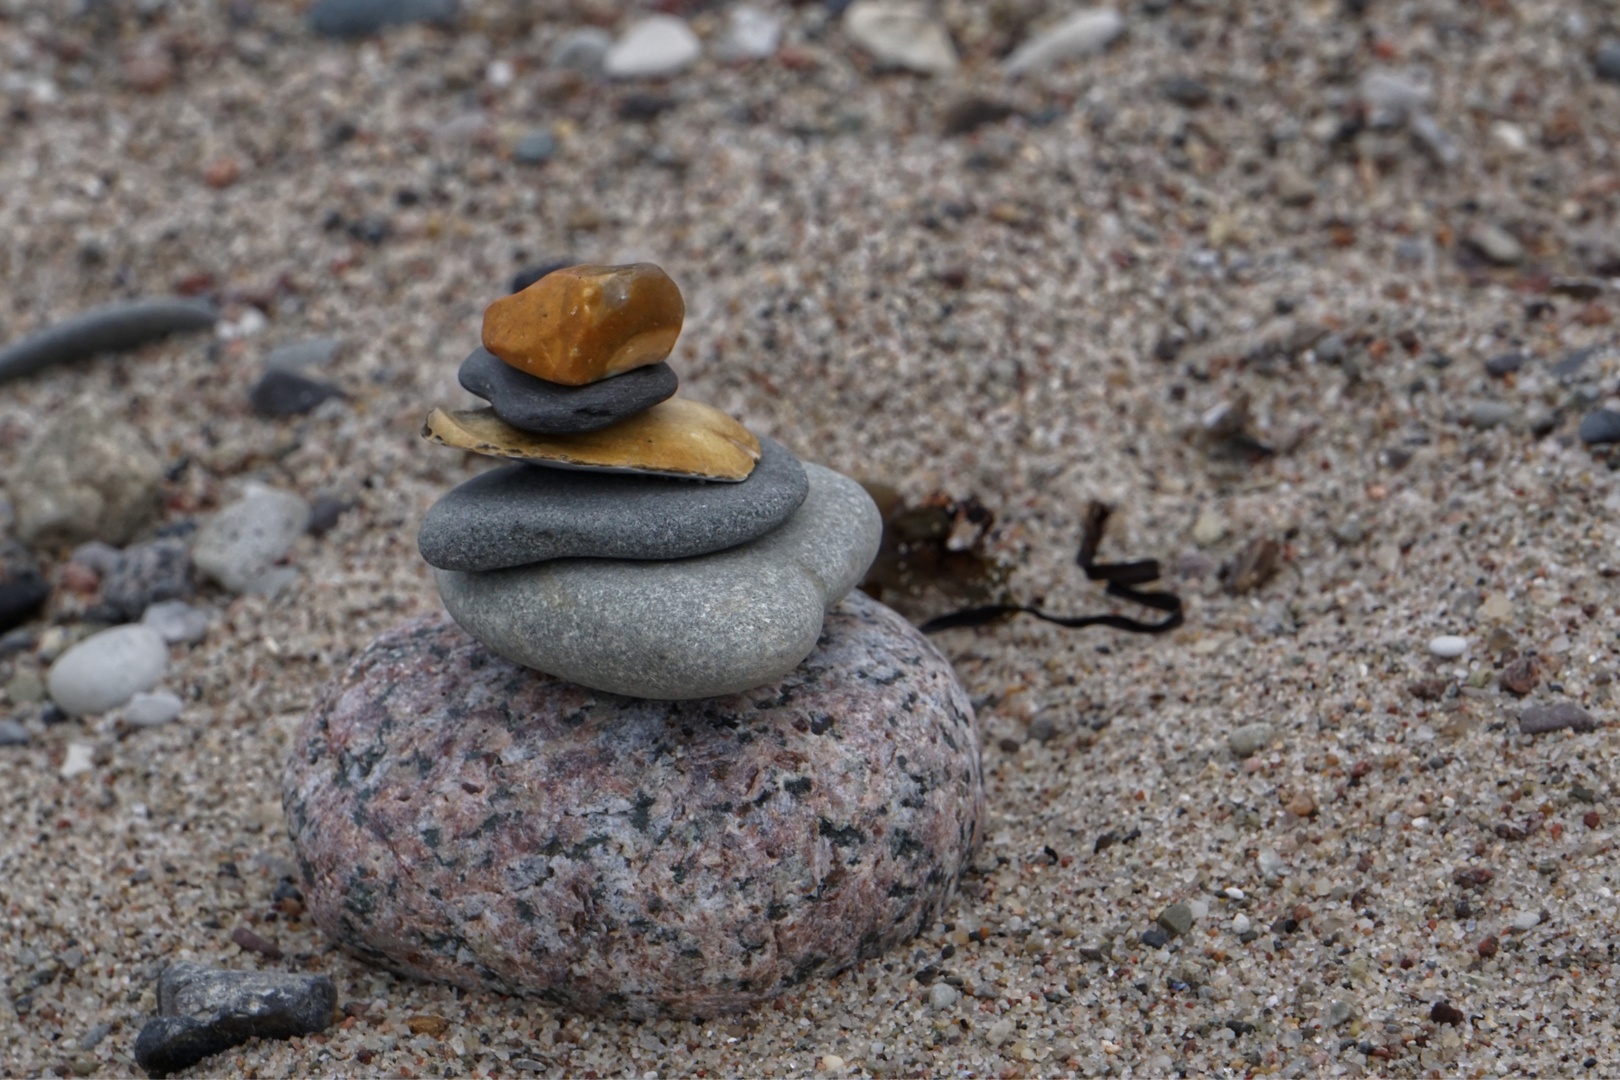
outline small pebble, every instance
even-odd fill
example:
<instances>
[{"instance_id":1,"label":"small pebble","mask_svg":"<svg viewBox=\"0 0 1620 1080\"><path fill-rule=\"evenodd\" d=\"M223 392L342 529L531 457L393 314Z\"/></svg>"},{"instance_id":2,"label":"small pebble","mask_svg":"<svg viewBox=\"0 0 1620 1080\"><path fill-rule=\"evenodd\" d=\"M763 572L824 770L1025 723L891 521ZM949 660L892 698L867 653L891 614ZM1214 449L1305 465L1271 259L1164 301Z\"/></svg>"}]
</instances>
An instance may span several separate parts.
<instances>
[{"instance_id":1,"label":"small pebble","mask_svg":"<svg viewBox=\"0 0 1620 1080\"><path fill-rule=\"evenodd\" d=\"M1275 738L1275 731L1271 724L1261 722L1256 722L1239 727L1230 733L1228 739L1229 748L1235 757L1248 758L1268 747Z\"/></svg>"},{"instance_id":2,"label":"small pebble","mask_svg":"<svg viewBox=\"0 0 1620 1080\"><path fill-rule=\"evenodd\" d=\"M1481 223L1467 234L1467 242L1481 255L1494 264L1501 266L1514 265L1523 261L1526 253L1519 240L1500 226L1490 223Z\"/></svg>"},{"instance_id":3,"label":"small pebble","mask_svg":"<svg viewBox=\"0 0 1620 1080\"><path fill-rule=\"evenodd\" d=\"M1251 920L1245 915L1240 913L1233 918L1231 925L1233 932L1238 934L1242 934L1249 931L1252 925Z\"/></svg>"},{"instance_id":4,"label":"small pebble","mask_svg":"<svg viewBox=\"0 0 1620 1080\"><path fill-rule=\"evenodd\" d=\"M1611 82L1620 83L1620 41L1610 41L1600 47L1594 59L1594 72L1598 78Z\"/></svg>"},{"instance_id":5,"label":"small pebble","mask_svg":"<svg viewBox=\"0 0 1620 1080\"><path fill-rule=\"evenodd\" d=\"M1125 23L1119 12L1111 7L1081 9L1051 27L1032 36L1018 47L1004 62L1006 72L1014 75L1034 73L1070 60L1101 52L1123 32Z\"/></svg>"},{"instance_id":6,"label":"small pebble","mask_svg":"<svg viewBox=\"0 0 1620 1080\"><path fill-rule=\"evenodd\" d=\"M1349 1002L1341 1000L1335 1000L1330 1003L1327 1013L1326 1022L1329 1027L1338 1027L1352 1019L1355 1014L1354 1006Z\"/></svg>"},{"instance_id":7,"label":"small pebble","mask_svg":"<svg viewBox=\"0 0 1620 1080\"><path fill-rule=\"evenodd\" d=\"M1508 403L1483 401L1474 403L1469 409L1469 422L1472 427L1479 429L1490 429L1513 421L1518 416L1518 410Z\"/></svg>"},{"instance_id":8,"label":"small pebble","mask_svg":"<svg viewBox=\"0 0 1620 1080\"><path fill-rule=\"evenodd\" d=\"M66 651L49 670L48 683L51 699L71 716L100 714L124 704L137 692L150 689L167 669L168 647L162 636L150 627L137 624L117 627L92 635Z\"/></svg>"},{"instance_id":9,"label":"small pebble","mask_svg":"<svg viewBox=\"0 0 1620 1080\"><path fill-rule=\"evenodd\" d=\"M602 71L606 55L613 43L612 36L606 31L592 26L571 31L561 37L548 56L549 66L594 75Z\"/></svg>"},{"instance_id":10,"label":"small pebble","mask_svg":"<svg viewBox=\"0 0 1620 1080\"><path fill-rule=\"evenodd\" d=\"M945 75L954 71L958 63L957 53L948 29L931 6L914 0L858 0L845 9L842 24L846 35L882 66L907 70L927 75Z\"/></svg>"},{"instance_id":11,"label":"small pebble","mask_svg":"<svg viewBox=\"0 0 1620 1080\"><path fill-rule=\"evenodd\" d=\"M1177 903L1169 906L1160 912L1156 920L1157 925L1173 936L1180 937L1190 932L1194 923L1193 913L1188 904Z\"/></svg>"},{"instance_id":12,"label":"small pebble","mask_svg":"<svg viewBox=\"0 0 1620 1080\"><path fill-rule=\"evenodd\" d=\"M748 4L738 4L729 11L726 29L715 49L716 57L726 61L742 61L766 59L776 52L780 41L782 24L779 16Z\"/></svg>"},{"instance_id":13,"label":"small pebble","mask_svg":"<svg viewBox=\"0 0 1620 1080\"><path fill-rule=\"evenodd\" d=\"M658 78L676 74L693 64L702 54L701 42L683 19L670 15L653 15L634 24L607 50L603 58L603 71L613 78Z\"/></svg>"},{"instance_id":14,"label":"small pebble","mask_svg":"<svg viewBox=\"0 0 1620 1080\"><path fill-rule=\"evenodd\" d=\"M929 1006L936 1011L943 1011L954 1007L960 999L962 993L954 986L945 982L936 982L929 988Z\"/></svg>"},{"instance_id":15,"label":"small pebble","mask_svg":"<svg viewBox=\"0 0 1620 1080\"><path fill-rule=\"evenodd\" d=\"M1578 431L1578 436L1582 442L1591 445L1602 445L1620 442L1620 411L1605 408L1590 412L1581 419Z\"/></svg>"},{"instance_id":16,"label":"small pebble","mask_svg":"<svg viewBox=\"0 0 1620 1080\"><path fill-rule=\"evenodd\" d=\"M212 305L196 300L161 298L112 303L63 320L0 351L0 382L31 373L53 364L68 362L100 353L129 350L172 333L213 328L219 315Z\"/></svg>"},{"instance_id":17,"label":"small pebble","mask_svg":"<svg viewBox=\"0 0 1620 1080\"><path fill-rule=\"evenodd\" d=\"M311 29L319 35L336 38L352 38L370 36L390 27L412 23L449 24L458 14L458 0L320 0L309 9L308 20Z\"/></svg>"},{"instance_id":18,"label":"small pebble","mask_svg":"<svg viewBox=\"0 0 1620 1080\"><path fill-rule=\"evenodd\" d=\"M1522 932L1531 930L1540 924L1541 920L1539 913L1532 911L1523 911L1514 916L1511 924L1513 928Z\"/></svg>"},{"instance_id":19,"label":"small pebble","mask_svg":"<svg viewBox=\"0 0 1620 1080\"><path fill-rule=\"evenodd\" d=\"M154 727L166 724L178 718L183 709L183 703L177 695L167 691L136 693L124 708L124 718L129 724L139 727Z\"/></svg>"},{"instance_id":20,"label":"small pebble","mask_svg":"<svg viewBox=\"0 0 1620 1080\"><path fill-rule=\"evenodd\" d=\"M170 644L194 644L204 639L208 632L210 617L207 611L178 600L166 600L149 605L140 622L156 631Z\"/></svg>"},{"instance_id":21,"label":"small pebble","mask_svg":"<svg viewBox=\"0 0 1620 1080\"><path fill-rule=\"evenodd\" d=\"M1567 729L1581 732L1594 730L1597 722L1586 710L1571 702L1559 702L1551 705L1533 705L1522 710L1519 715L1521 733L1529 735L1546 734Z\"/></svg>"},{"instance_id":22,"label":"small pebble","mask_svg":"<svg viewBox=\"0 0 1620 1080\"><path fill-rule=\"evenodd\" d=\"M272 350L266 357L263 365L266 372L275 371L298 373L311 369L329 367L342 347L342 340L335 338L316 338L282 345Z\"/></svg>"},{"instance_id":23,"label":"small pebble","mask_svg":"<svg viewBox=\"0 0 1620 1080\"><path fill-rule=\"evenodd\" d=\"M250 391L249 401L257 415L273 418L300 415L309 412L328 399L343 396L339 388L313 380L295 372L282 369L273 369L265 372Z\"/></svg>"},{"instance_id":24,"label":"small pebble","mask_svg":"<svg viewBox=\"0 0 1620 1080\"><path fill-rule=\"evenodd\" d=\"M1183 75L1173 75L1160 82L1160 88L1165 97L1178 104L1188 108L1196 108L1208 104L1212 99L1212 93L1207 85L1196 79Z\"/></svg>"},{"instance_id":25,"label":"small pebble","mask_svg":"<svg viewBox=\"0 0 1620 1080\"><path fill-rule=\"evenodd\" d=\"M243 498L216 513L197 531L193 556L198 569L234 593L271 595L290 584L296 573L289 568L275 566L309 525L311 507L302 499L290 493L254 485Z\"/></svg>"},{"instance_id":26,"label":"small pebble","mask_svg":"<svg viewBox=\"0 0 1620 1080\"><path fill-rule=\"evenodd\" d=\"M1500 378L1520 371L1527 361L1526 354L1516 351L1496 355L1485 362L1485 367L1488 374L1494 377Z\"/></svg>"},{"instance_id":27,"label":"small pebble","mask_svg":"<svg viewBox=\"0 0 1620 1080\"><path fill-rule=\"evenodd\" d=\"M1454 659L1462 656L1468 650L1468 640L1462 637L1451 635L1443 635L1432 638L1428 645L1430 653L1444 659Z\"/></svg>"},{"instance_id":28,"label":"small pebble","mask_svg":"<svg viewBox=\"0 0 1620 1080\"><path fill-rule=\"evenodd\" d=\"M557 148L557 142L553 134L547 129L541 128L532 130L520 138L513 148L513 160L519 164L532 165L544 164L554 156Z\"/></svg>"},{"instance_id":29,"label":"small pebble","mask_svg":"<svg viewBox=\"0 0 1620 1080\"><path fill-rule=\"evenodd\" d=\"M0 746L13 746L26 745L30 740L31 736L25 727L16 720L9 718L0 718Z\"/></svg>"}]
</instances>

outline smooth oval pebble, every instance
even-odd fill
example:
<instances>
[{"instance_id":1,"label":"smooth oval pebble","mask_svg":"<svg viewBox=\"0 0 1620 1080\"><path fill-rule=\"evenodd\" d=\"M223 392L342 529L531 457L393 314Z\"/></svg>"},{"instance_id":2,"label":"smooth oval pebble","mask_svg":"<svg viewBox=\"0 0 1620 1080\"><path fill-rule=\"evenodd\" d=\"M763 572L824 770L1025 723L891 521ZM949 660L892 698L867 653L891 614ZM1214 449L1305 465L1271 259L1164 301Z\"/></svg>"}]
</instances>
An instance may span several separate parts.
<instances>
[{"instance_id":1,"label":"smooth oval pebble","mask_svg":"<svg viewBox=\"0 0 1620 1080\"><path fill-rule=\"evenodd\" d=\"M1428 648L1433 655L1443 658L1450 659L1460 657L1467 651L1468 645L1467 639L1459 636L1448 635L1434 637L1429 643Z\"/></svg>"},{"instance_id":2,"label":"smooth oval pebble","mask_svg":"<svg viewBox=\"0 0 1620 1080\"><path fill-rule=\"evenodd\" d=\"M136 692L124 707L124 719L131 725L142 727L160 726L176 719L183 710L183 702L177 695L168 691Z\"/></svg>"},{"instance_id":3,"label":"smooth oval pebble","mask_svg":"<svg viewBox=\"0 0 1620 1080\"><path fill-rule=\"evenodd\" d=\"M553 468L574 468L736 482L748 478L761 454L758 439L733 418L709 406L677 396L603 429L566 435L542 435L520 430L503 421L490 409L458 411L432 410L424 425L423 436L433 442L479 454L521 460Z\"/></svg>"},{"instance_id":4,"label":"smooth oval pebble","mask_svg":"<svg viewBox=\"0 0 1620 1080\"><path fill-rule=\"evenodd\" d=\"M311 915L328 939L399 972L499 994L533 994L547 1008L622 1016L715 1016L744 1009L883 953L941 917L979 836L985 806L973 709L947 661L902 617L857 592L831 612L814 653L796 671L754 692L695 703L623 700L528 671L492 655L442 615L418 617L368 645L316 701L287 757L283 803Z\"/></svg>"},{"instance_id":5,"label":"smooth oval pebble","mask_svg":"<svg viewBox=\"0 0 1620 1080\"><path fill-rule=\"evenodd\" d=\"M767 683L793 670L815 646L825 611L854 589L875 557L883 528L877 508L860 484L825 468L806 464L809 495L785 525L757 540L719 553L668 562L566 559L480 574L435 570L440 595L454 619L492 650L517 663L600 690L644 698L689 699L738 692Z\"/></svg>"},{"instance_id":6,"label":"smooth oval pebble","mask_svg":"<svg viewBox=\"0 0 1620 1080\"><path fill-rule=\"evenodd\" d=\"M176 332L211 329L218 319L218 311L208 302L175 298L159 298L108 304L59 322L0 351L0 381L25 375L54 363L71 361L103 352L127 350Z\"/></svg>"},{"instance_id":7,"label":"smooth oval pebble","mask_svg":"<svg viewBox=\"0 0 1620 1080\"><path fill-rule=\"evenodd\" d=\"M1620 442L1620 412L1606 408L1596 410L1583 416L1578 427L1578 437L1587 445L1604 445Z\"/></svg>"},{"instance_id":8,"label":"smooth oval pebble","mask_svg":"<svg viewBox=\"0 0 1620 1080\"><path fill-rule=\"evenodd\" d=\"M94 634L66 651L50 669L47 682L51 698L63 711L73 715L92 715L102 713L126 703L137 693L151 688L166 671L168 660L168 647L162 636L150 627L136 624L117 627Z\"/></svg>"},{"instance_id":9,"label":"smooth oval pebble","mask_svg":"<svg viewBox=\"0 0 1620 1080\"><path fill-rule=\"evenodd\" d=\"M308 20L312 30L326 37L351 38L371 35L389 27L413 23L450 24L457 18L459 7L457 0L321 0L309 9Z\"/></svg>"},{"instance_id":10,"label":"smooth oval pebble","mask_svg":"<svg viewBox=\"0 0 1620 1080\"><path fill-rule=\"evenodd\" d=\"M575 387L549 382L516 369L481 347L464 360L457 375L462 388L490 402L496 416L517 429L538 434L568 434L599 430L643 411L673 396L680 385L675 371L665 362L637 368L613 377Z\"/></svg>"},{"instance_id":11,"label":"smooth oval pebble","mask_svg":"<svg viewBox=\"0 0 1620 1080\"><path fill-rule=\"evenodd\" d=\"M417 539L422 558L437 568L460 571L489 571L567 557L651 560L677 559L719 551L756 539L782 524L804 500L809 487L804 468L788 450L764 438L761 461L749 478L735 484L559 470L517 464L486 472L447 493L427 512Z\"/></svg>"},{"instance_id":12,"label":"smooth oval pebble","mask_svg":"<svg viewBox=\"0 0 1620 1080\"><path fill-rule=\"evenodd\" d=\"M207 635L210 619L208 612L179 600L165 600L151 604L143 613L141 623L155 630L170 644L199 642Z\"/></svg>"},{"instance_id":13,"label":"smooth oval pebble","mask_svg":"<svg viewBox=\"0 0 1620 1080\"><path fill-rule=\"evenodd\" d=\"M605 73L616 78L656 78L675 74L689 66L702 55L701 41L682 18L670 15L652 15L632 25L604 54L603 63Z\"/></svg>"}]
</instances>

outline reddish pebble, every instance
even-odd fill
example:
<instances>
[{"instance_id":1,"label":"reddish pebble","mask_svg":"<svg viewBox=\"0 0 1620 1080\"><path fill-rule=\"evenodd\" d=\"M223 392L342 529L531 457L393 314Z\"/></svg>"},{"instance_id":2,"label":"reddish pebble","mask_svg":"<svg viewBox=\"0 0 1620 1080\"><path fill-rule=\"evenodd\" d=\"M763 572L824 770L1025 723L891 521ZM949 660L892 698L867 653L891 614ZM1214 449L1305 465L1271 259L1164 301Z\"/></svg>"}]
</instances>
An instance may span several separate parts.
<instances>
[{"instance_id":1,"label":"reddish pebble","mask_svg":"<svg viewBox=\"0 0 1620 1080\"><path fill-rule=\"evenodd\" d=\"M240 178L242 171L241 163L236 159L227 157L216 160L207 167L204 176L205 182L212 188L220 189L231 186Z\"/></svg>"},{"instance_id":2,"label":"reddish pebble","mask_svg":"<svg viewBox=\"0 0 1620 1080\"><path fill-rule=\"evenodd\" d=\"M1599 813L1596 811L1589 811L1582 818L1583 824L1590 829L1595 829L1600 826L1601 820Z\"/></svg>"},{"instance_id":3,"label":"reddish pebble","mask_svg":"<svg viewBox=\"0 0 1620 1080\"><path fill-rule=\"evenodd\" d=\"M93 569L75 562L69 562L62 568L61 579L61 586L69 591L85 595L95 594L99 587L99 576Z\"/></svg>"},{"instance_id":4,"label":"reddish pebble","mask_svg":"<svg viewBox=\"0 0 1620 1080\"><path fill-rule=\"evenodd\" d=\"M1479 942L1476 948L1480 957L1485 958L1489 958L1495 956L1499 949L1499 940L1493 935L1487 937Z\"/></svg>"}]
</instances>

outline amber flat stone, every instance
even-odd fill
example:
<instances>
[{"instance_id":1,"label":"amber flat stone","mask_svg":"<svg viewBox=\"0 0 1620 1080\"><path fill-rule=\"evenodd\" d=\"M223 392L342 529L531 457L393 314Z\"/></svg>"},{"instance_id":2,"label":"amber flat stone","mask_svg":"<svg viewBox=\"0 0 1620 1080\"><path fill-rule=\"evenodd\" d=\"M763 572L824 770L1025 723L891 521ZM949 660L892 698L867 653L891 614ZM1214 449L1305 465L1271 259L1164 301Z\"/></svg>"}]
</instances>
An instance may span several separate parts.
<instances>
[{"instance_id":1,"label":"amber flat stone","mask_svg":"<svg viewBox=\"0 0 1620 1080\"><path fill-rule=\"evenodd\" d=\"M490 408L462 411L432 410L426 421L422 436L436 443L484 455L526 461L553 467L605 470L735 482L747 479L762 454L758 439L733 418L709 406L676 396L612 426L590 432L567 435L542 435L523 431L500 420Z\"/></svg>"},{"instance_id":2,"label":"amber flat stone","mask_svg":"<svg viewBox=\"0 0 1620 1080\"><path fill-rule=\"evenodd\" d=\"M483 347L513 367L550 382L573 386L588 384L641 366L659 363L668 357L681 330L686 310L679 289L662 269L648 262L621 266L581 265L554 271L518 293L495 301L486 309L482 331Z\"/></svg>"}]
</instances>

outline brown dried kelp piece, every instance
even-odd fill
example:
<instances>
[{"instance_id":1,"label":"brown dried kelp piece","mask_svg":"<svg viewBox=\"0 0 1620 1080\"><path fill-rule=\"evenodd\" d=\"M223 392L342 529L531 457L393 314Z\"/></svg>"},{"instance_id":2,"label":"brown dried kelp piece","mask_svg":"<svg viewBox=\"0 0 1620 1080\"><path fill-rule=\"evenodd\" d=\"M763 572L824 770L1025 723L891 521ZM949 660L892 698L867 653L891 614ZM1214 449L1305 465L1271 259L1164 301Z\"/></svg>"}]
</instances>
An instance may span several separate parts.
<instances>
[{"instance_id":1,"label":"brown dried kelp piece","mask_svg":"<svg viewBox=\"0 0 1620 1080\"><path fill-rule=\"evenodd\" d=\"M1112 507L1094 500L1087 507L1083 521L1081 542L1076 561L1090 580L1107 582L1106 594L1167 613L1160 622L1152 623L1113 613L1081 616L1057 616L1031 606L1008 604L984 605L947 614L927 621L919 627L925 634L951 628L983 625L1009 615L1026 614L1069 628L1100 626L1141 633L1162 633L1180 626L1183 621L1183 603L1178 595L1166 592L1146 592L1135 587L1160 578L1159 562L1151 559L1120 563L1097 563L1095 557Z\"/></svg>"},{"instance_id":2,"label":"brown dried kelp piece","mask_svg":"<svg viewBox=\"0 0 1620 1080\"><path fill-rule=\"evenodd\" d=\"M929 609L936 611L944 604L983 604L1002 588L1007 572L985 550L995 515L975 497L957 501L936 492L915 505L907 505L896 490L878 482L866 482L865 487L880 509L885 524L880 549L861 586L863 591L915 619Z\"/></svg>"}]
</instances>

